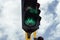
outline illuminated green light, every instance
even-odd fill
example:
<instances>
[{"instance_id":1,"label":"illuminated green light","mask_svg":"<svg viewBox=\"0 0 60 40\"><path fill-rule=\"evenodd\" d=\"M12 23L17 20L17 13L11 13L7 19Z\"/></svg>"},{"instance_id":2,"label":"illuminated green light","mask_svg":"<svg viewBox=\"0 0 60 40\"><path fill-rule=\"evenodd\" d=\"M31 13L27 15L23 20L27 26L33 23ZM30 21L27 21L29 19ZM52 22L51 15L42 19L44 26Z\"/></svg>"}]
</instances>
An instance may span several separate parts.
<instances>
[{"instance_id":1,"label":"illuminated green light","mask_svg":"<svg viewBox=\"0 0 60 40\"><path fill-rule=\"evenodd\" d=\"M29 26L31 26L35 25L36 22L31 18L27 18L29 19L25 20L25 24Z\"/></svg>"},{"instance_id":2,"label":"illuminated green light","mask_svg":"<svg viewBox=\"0 0 60 40\"><path fill-rule=\"evenodd\" d=\"M32 13L37 14L38 13L37 9L34 9L30 8L29 12Z\"/></svg>"}]
</instances>

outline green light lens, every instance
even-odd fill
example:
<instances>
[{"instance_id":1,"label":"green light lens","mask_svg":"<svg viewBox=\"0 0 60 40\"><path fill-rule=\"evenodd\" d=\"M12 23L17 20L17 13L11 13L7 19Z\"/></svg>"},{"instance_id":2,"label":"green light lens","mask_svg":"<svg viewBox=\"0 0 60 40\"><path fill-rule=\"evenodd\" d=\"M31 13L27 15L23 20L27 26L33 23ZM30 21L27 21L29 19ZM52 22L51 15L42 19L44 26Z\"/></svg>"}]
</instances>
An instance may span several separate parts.
<instances>
[{"instance_id":1,"label":"green light lens","mask_svg":"<svg viewBox=\"0 0 60 40\"><path fill-rule=\"evenodd\" d=\"M37 9L34 9L30 8L29 11L31 13L37 14L38 13Z\"/></svg>"},{"instance_id":2,"label":"green light lens","mask_svg":"<svg viewBox=\"0 0 60 40\"><path fill-rule=\"evenodd\" d=\"M32 26L36 24L35 20L31 19L33 18L27 18L29 19L25 20L25 24L29 26Z\"/></svg>"}]
</instances>

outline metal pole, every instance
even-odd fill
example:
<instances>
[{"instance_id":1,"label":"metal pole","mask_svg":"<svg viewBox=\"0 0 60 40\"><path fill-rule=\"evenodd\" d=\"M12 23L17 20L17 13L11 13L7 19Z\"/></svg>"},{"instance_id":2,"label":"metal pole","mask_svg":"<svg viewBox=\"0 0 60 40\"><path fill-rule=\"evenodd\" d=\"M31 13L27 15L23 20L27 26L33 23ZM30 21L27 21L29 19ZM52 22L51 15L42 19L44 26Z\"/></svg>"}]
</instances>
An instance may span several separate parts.
<instances>
[{"instance_id":1,"label":"metal pole","mask_svg":"<svg viewBox=\"0 0 60 40\"><path fill-rule=\"evenodd\" d=\"M37 34L36 31L32 34L34 35L34 40L37 40L36 35Z\"/></svg>"},{"instance_id":2,"label":"metal pole","mask_svg":"<svg viewBox=\"0 0 60 40\"><path fill-rule=\"evenodd\" d=\"M29 39L28 37L28 33L26 33L25 35L26 39L25 37L26 40L31 40L31 35Z\"/></svg>"}]
</instances>

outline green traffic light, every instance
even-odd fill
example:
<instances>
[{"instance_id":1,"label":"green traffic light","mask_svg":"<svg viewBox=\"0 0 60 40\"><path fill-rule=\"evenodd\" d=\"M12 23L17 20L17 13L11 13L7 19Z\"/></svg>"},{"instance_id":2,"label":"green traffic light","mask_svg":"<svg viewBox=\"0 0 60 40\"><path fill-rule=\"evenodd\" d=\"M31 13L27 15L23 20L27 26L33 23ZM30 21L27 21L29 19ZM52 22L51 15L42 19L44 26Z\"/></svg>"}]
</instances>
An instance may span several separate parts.
<instances>
[{"instance_id":1,"label":"green traffic light","mask_svg":"<svg viewBox=\"0 0 60 40\"><path fill-rule=\"evenodd\" d=\"M38 12L38 10L36 9L30 8L29 11L31 13L37 14Z\"/></svg>"},{"instance_id":2,"label":"green traffic light","mask_svg":"<svg viewBox=\"0 0 60 40\"><path fill-rule=\"evenodd\" d=\"M33 18L27 18L29 19L25 20L25 24L29 26L34 26L36 24L35 20L31 19Z\"/></svg>"}]
</instances>

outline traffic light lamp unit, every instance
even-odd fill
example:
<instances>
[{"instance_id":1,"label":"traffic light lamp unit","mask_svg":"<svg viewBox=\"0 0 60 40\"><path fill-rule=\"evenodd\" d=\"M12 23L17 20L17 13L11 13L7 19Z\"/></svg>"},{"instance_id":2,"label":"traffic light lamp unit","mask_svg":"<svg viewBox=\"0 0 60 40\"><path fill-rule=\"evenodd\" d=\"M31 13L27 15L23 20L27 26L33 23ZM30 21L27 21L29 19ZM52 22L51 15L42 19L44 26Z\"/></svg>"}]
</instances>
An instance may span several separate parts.
<instances>
[{"instance_id":1,"label":"traffic light lamp unit","mask_svg":"<svg viewBox=\"0 0 60 40\"><path fill-rule=\"evenodd\" d=\"M40 22L41 18L39 15L41 11L39 10L39 6L40 6L37 2L37 0L22 0L22 27L24 31L28 33L28 38L30 38L31 33L35 32L38 28L39 29Z\"/></svg>"}]
</instances>

